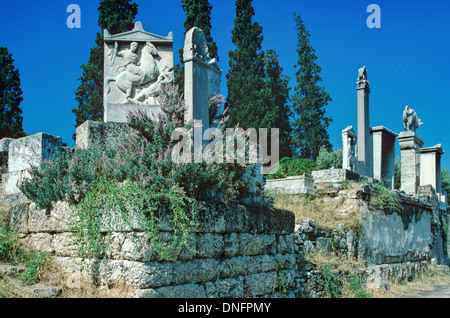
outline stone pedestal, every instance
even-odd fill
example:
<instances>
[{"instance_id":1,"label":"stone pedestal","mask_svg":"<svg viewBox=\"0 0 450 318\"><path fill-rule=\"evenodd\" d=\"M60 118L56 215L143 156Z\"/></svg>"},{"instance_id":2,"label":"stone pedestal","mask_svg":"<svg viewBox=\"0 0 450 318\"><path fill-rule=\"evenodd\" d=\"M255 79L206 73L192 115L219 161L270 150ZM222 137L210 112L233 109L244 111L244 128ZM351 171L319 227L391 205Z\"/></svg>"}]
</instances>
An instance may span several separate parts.
<instances>
[{"instance_id":1,"label":"stone pedestal","mask_svg":"<svg viewBox=\"0 0 450 318\"><path fill-rule=\"evenodd\" d=\"M145 112L148 116L154 120L158 120L160 115L164 115L160 105L147 105L125 104L106 104L104 112L104 122L127 123L128 121L127 117L130 112L134 113L140 111Z\"/></svg>"},{"instance_id":2,"label":"stone pedestal","mask_svg":"<svg viewBox=\"0 0 450 318\"><path fill-rule=\"evenodd\" d=\"M440 159L444 152L441 147L441 143L433 147L423 148L419 149L420 155L420 185L431 185L439 195L442 191L441 186L441 170Z\"/></svg>"},{"instance_id":3,"label":"stone pedestal","mask_svg":"<svg viewBox=\"0 0 450 318\"><path fill-rule=\"evenodd\" d=\"M382 126L378 126L371 129L372 134L373 148L373 177L378 180L382 182L387 188L393 189L394 185L395 156L395 142L397 135L393 132Z\"/></svg>"},{"instance_id":4,"label":"stone pedestal","mask_svg":"<svg viewBox=\"0 0 450 318\"><path fill-rule=\"evenodd\" d=\"M405 191L408 194L413 195L417 194L417 191L420 184L420 154L419 149L423 146L424 142L415 132L409 131L403 131L397 136L401 152L401 189Z\"/></svg>"}]
</instances>

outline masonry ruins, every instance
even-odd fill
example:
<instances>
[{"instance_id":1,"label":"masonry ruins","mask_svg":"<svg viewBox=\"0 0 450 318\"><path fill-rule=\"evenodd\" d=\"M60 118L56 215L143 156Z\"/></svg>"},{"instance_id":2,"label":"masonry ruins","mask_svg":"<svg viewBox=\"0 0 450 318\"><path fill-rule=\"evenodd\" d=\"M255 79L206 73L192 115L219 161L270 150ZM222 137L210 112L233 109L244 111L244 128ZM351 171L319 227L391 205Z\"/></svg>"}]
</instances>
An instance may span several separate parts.
<instances>
[{"instance_id":1,"label":"masonry ruins","mask_svg":"<svg viewBox=\"0 0 450 318\"><path fill-rule=\"evenodd\" d=\"M310 219L296 225L292 211L276 209L271 202L254 202L226 204L214 201L197 202L197 225L188 244L194 249L170 251L180 262L166 262L153 253L138 223L133 229L119 222L115 224L111 235L114 248L98 269L100 286L108 286L120 282L134 289L133 297L285 297L320 297L316 282L321 279L320 272L304 262L303 254L315 250L338 251L360 260L368 267L362 271L370 287L387 288L389 282L410 279L423 271L431 260L443 265L447 254L439 227L439 216L449 216L446 195L441 187L440 171L441 145L423 148L424 141L416 134L421 122L414 110L406 106L403 114L404 130L398 134L383 126L370 127L369 100L370 89L366 66L358 70L357 87L358 124L356 133L350 125L342 131L343 166L285 179L266 181L265 190L281 193L315 195L322 185L326 184L337 189L331 199L359 209L366 221L360 238L353 230L341 226L341 231L325 234ZM76 147L87 148L101 144L112 144L123 134L128 133L127 116L129 111L142 110L155 120L164 115L157 100L163 84L173 82L173 33L161 36L145 31L141 22L136 22L133 31L112 35L104 30L105 63L104 98L104 122L87 121L76 129ZM0 141L0 161L2 165L2 202L9 205L9 226L20 234L21 240L40 250L49 252L69 277L86 274L79 263L92 264L94 260L81 260L74 249L70 225L76 214L75 207L60 201L50 211L40 210L21 193L18 186L29 174L29 169L69 148L63 147L60 137L40 133L15 140L6 138ZM203 31L195 27L186 34L183 57L185 65L185 121L202 120L204 130L209 127L208 97L220 92L221 71L215 60L210 60ZM394 186L395 140L400 144L401 164L401 189L398 193L402 207L399 211L369 209L370 187L359 190L344 190L339 188L339 183L346 180L378 181L391 190ZM160 234L170 237L172 229L162 226ZM137 249L132 247L133 236L140 243Z\"/></svg>"}]
</instances>

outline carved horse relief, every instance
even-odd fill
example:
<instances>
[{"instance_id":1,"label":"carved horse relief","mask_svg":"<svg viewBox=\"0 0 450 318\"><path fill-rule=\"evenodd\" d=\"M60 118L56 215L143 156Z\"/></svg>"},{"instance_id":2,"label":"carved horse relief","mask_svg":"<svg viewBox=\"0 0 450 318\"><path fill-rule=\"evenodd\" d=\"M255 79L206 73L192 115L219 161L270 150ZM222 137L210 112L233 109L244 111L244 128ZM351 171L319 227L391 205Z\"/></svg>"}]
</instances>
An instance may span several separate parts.
<instances>
[{"instance_id":1,"label":"carved horse relief","mask_svg":"<svg viewBox=\"0 0 450 318\"><path fill-rule=\"evenodd\" d=\"M117 88L125 94L125 102L132 102L132 97L135 89L156 80L160 74L156 59L158 56L158 51L154 45L150 42L146 42L146 45L142 48L139 61L138 48L138 43L132 41L130 48L119 52L117 41L115 47L110 53L109 58L110 64L118 74L113 77L109 77L105 79L105 100L110 91L110 82L115 80ZM122 63L117 63L117 57L122 58Z\"/></svg>"}]
</instances>

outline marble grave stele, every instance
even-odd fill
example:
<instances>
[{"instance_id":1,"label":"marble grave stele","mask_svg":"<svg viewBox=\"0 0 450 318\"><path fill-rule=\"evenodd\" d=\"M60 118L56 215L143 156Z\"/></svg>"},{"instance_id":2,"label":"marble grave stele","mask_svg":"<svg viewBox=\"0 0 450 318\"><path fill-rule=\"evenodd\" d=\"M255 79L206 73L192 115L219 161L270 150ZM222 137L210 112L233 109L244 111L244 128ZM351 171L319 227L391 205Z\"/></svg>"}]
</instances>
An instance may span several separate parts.
<instances>
[{"instance_id":1,"label":"marble grave stele","mask_svg":"<svg viewBox=\"0 0 450 318\"><path fill-rule=\"evenodd\" d=\"M104 122L112 122L127 123L127 114L131 111L143 110L152 118L157 119L162 110L158 104L157 98L161 91L161 85L173 82L174 75L173 70L174 66L173 57L173 35L171 31L166 37L153 34L144 30L141 22L136 22L133 30L113 35L104 29Z\"/></svg>"}]
</instances>

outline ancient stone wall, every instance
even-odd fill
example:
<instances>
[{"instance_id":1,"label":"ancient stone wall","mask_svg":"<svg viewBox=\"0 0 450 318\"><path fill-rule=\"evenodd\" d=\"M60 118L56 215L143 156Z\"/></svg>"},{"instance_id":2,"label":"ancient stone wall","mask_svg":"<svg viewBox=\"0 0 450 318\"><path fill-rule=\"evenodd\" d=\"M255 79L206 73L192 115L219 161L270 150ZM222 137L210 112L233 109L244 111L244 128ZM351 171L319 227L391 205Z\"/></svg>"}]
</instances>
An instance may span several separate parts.
<instances>
[{"instance_id":1,"label":"ancient stone wall","mask_svg":"<svg viewBox=\"0 0 450 318\"><path fill-rule=\"evenodd\" d=\"M70 223L76 219L76 211L74 207L59 201L50 212L38 209L34 203L25 203L14 206L10 211L10 226L20 233L21 239L39 250L51 253L68 277L89 277L89 270L96 264L97 278L100 286L110 286L116 284L123 284L132 288L138 297L263 297L277 294L281 287L288 288L293 284L296 265L292 232L294 228L294 217L292 212L266 207L246 207L236 204L227 205L211 201L207 203L197 203L197 225L188 244L192 249L182 248L171 252L178 260L174 262L161 260L159 256L152 252L152 248L143 232L138 228L130 229L116 223L110 238L111 245L104 260L96 263L91 260L82 260L78 258L74 242L75 238L70 231ZM160 234L170 239L171 232L162 225Z\"/></svg>"}]
</instances>

